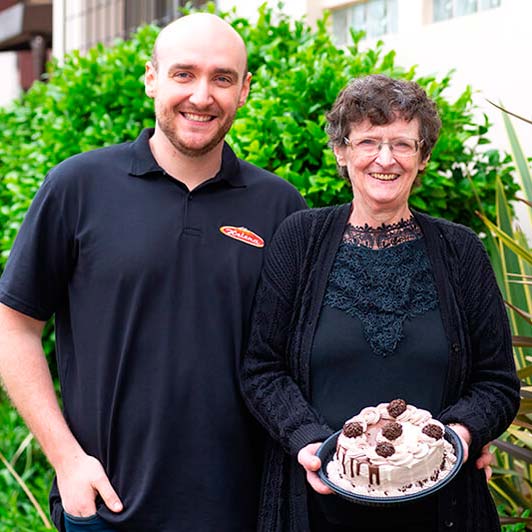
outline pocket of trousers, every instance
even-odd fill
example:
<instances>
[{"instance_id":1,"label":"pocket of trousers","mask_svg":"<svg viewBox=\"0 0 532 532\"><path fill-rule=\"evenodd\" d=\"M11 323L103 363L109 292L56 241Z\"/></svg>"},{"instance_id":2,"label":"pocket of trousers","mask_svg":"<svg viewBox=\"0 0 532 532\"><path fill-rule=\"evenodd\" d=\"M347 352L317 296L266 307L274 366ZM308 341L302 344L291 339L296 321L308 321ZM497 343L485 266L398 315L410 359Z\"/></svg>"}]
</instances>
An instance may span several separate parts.
<instances>
[{"instance_id":1,"label":"pocket of trousers","mask_svg":"<svg viewBox=\"0 0 532 532\"><path fill-rule=\"evenodd\" d=\"M74 532L78 530L91 530L91 525L96 525L101 523L101 518L97 514L93 514L89 516L75 516L64 512L64 516L66 527L68 532Z\"/></svg>"}]
</instances>

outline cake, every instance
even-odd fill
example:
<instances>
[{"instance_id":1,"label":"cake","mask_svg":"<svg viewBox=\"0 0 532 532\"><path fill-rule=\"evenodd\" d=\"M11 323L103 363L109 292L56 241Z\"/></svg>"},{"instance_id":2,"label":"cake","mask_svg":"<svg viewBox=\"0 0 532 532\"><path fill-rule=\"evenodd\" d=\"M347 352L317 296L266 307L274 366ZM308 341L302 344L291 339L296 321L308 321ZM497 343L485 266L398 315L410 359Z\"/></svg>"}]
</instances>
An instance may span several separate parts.
<instances>
[{"instance_id":1,"label":"cake","mask_svg":"<svg viewBox=\"0 0 532 532\"><path fill-rule=\"evenodd\" d=\"M447 476L456 461L455 449L444 437L446 428L431 416L430 412L407 404L403 399L396 399L388 403L382 403L375 407L367 407L346 422L338 438L334 456L327 466L327 475L333 483L350 492L375 497L398 496L414 493L430 487Z\"/></svg>"}]
</instances>

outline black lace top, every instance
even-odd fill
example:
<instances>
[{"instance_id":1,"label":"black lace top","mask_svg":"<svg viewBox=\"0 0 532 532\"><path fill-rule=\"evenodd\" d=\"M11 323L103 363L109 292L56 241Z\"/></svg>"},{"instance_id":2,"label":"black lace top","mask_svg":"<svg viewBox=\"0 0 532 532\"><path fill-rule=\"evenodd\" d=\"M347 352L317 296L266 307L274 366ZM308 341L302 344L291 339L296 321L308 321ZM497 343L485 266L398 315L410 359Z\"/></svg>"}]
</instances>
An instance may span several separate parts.
<instances>
[{"instance_id":1,"label":"black lace top","mask_svg":"<svg viewBox=\"0 0 532 532\"><path fill-rule=\"evenodd\" d=\"M346 229L343 239L345 243L375 249L388 248L406 242L416 240L422 237L421 229L412 216L407 220L402 220L394 224L384 224L375 228L365 224L365 226L354 226L348 223Z\"/></svg>"},{"instance_id":2,"label":"black lace top","mask_svg":"<svg viewBox=\"0 0 532 532\"><path fill-rule=\"evenodd\" d=\"M417 242L422 236L421 230L414 220L410 219L393 225L375 228L347 226L343 241L338 251L329 279L324 305L346 312L349 316L358 318L362 323L365 338L376 355L386 356L393 354L404 335L403 330L404 321L437 308L437 295L428 258L424 250Z\"/></svg>"}]
</instances>

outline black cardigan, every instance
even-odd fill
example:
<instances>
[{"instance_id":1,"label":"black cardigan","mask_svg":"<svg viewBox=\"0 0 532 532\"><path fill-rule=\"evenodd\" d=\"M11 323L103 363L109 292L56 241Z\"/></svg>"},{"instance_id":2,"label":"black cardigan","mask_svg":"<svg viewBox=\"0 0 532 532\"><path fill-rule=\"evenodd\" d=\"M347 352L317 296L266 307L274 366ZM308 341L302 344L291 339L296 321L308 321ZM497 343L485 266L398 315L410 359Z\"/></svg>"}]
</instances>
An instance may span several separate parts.
<instances>
[{"instance_id":1,"label":"black cardigan","mask_svg":"<svg viewBox=\"0 0 532 532\"><path fill-rule=\"evenodd\" d=\"M267 446L258 530L266 532L305 532L309 530L304 470L297 463L296 456L299 450L309 443L323 440L333 432L309 403L309 363L312 344L330 271L350 213L350 204L297 212L283 222L270 245L256 299L248 351L242 363L241 385L248 407L273 438ZM483 471L475 468L474 462L482 446L500 435L513 420L519 406L519 382L516 375L507 315L488 257L478 237L469 228L418 213L413 213L423 232L437 287L443 323L450 349L442 412L433 414L444 423L462 423L471 433L470 457L455 479L439 492L439 530L492 532L500 530L496 509L489 494Z\"/></svg>"}]
</instances>

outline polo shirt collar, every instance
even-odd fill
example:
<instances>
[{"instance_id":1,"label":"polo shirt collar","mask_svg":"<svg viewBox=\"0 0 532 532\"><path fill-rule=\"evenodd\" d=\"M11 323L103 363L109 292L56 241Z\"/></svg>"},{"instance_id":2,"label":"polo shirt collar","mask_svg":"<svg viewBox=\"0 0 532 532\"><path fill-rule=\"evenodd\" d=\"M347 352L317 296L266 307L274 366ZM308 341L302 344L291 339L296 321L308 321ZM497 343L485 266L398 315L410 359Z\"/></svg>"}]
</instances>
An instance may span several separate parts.
<instances>
[{"instance_id":1,"label":"polo shirt collar","mask_svg":"<svg viewBox=\"0 0 532 532\"><path fill-rule=\"evenodd\" d=\"M138 177L142 177L152 173L165 172L157 163L151 151L149 144L149 140L154 132L154 128L146 128L140 134L135 141L132 142L131 147L132 152L131 159L131 164L129 174ZM234 187L245 187L246 185L241 174L239 161L235 154L228 144L224 142L222 154L222 163L221 168L217 174L209 182L224 181Z\"/></svg>"}]
</instances>

